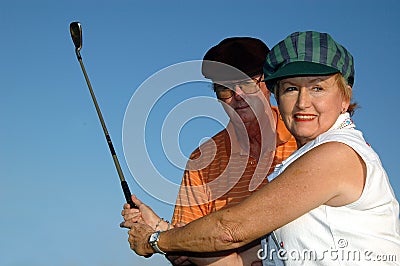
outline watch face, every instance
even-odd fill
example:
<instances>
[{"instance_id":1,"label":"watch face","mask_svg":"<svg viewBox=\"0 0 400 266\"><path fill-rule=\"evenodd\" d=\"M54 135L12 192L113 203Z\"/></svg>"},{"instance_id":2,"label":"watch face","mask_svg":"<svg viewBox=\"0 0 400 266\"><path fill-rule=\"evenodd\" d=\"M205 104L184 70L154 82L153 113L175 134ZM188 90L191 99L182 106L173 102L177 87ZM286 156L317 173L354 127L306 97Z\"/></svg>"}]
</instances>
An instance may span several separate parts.
<instances>
[{"instance_id":1,"label":"watch face","mask_svg":"<svg viewBox=\"0 0 400 266\"><path fill-rule=\"evenodd\" d=\"M158 240L158 232L154 232L156 233L151 234L149 241L150 242L154 242Z\"/></svg>"},{"instance_id":2,"label":"watch face","mask_svg":"<svg viewBox=\"0 0 400 266\"><path fill-rule=\"evenodd\" d=\"M157 244L157 243L159 239L160 230L156 232L152 233L149 239L149 243L152 248L153 248L156 253L160 253L165 255L166 253L159 249L158 245Z\"/></svg>"}]
</instances>

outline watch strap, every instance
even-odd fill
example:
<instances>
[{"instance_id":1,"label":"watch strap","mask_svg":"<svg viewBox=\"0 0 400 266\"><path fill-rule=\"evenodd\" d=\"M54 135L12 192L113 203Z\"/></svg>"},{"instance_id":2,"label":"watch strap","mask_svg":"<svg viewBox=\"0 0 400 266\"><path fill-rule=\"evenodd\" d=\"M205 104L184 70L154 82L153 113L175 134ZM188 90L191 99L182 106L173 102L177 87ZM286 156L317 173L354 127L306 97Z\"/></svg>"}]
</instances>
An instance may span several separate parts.
<instances>
[{"instance_id":1,"label":"watch strap","mask_svg":"<svg viewBox=\"0 0 400 266\"><path fill-rule=\"evenodd\" d=\"M159 236L161 232L162 231L157 231L153 233L152 233L149 239L149 243L150 245L156 253L159 253L165 255L167 254L159 248L158 245Z\"/></svg>"}]
</instances>

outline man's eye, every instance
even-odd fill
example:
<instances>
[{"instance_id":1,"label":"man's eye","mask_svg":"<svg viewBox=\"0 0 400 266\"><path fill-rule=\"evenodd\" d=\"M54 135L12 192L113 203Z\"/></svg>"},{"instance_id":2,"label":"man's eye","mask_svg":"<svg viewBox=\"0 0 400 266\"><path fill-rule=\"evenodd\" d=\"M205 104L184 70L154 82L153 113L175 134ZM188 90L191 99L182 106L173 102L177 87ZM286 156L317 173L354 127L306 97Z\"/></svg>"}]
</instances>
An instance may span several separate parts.
<instances>
[{"instance_id":1,"label":"man's eye","mask_svg":"<svg viewBox=\"0 0 400 266\"><path fill-rule=\"evenodd\" d=\"M219 91L224 91L229 90L229 88L223 85L218 85L220 84L216 85L215 84L215 89Z\"/></svg>"},{"instance_id":2,"label":"man's eye","mask_svg":"<svg viewBox=\"0 0 400 266\"><path fill-rule=\"evenodd\" d=\"M290 92L295 91L298 89L295 87L289 87L285 89L285 92Z\"/></svg>"}]
</instances>

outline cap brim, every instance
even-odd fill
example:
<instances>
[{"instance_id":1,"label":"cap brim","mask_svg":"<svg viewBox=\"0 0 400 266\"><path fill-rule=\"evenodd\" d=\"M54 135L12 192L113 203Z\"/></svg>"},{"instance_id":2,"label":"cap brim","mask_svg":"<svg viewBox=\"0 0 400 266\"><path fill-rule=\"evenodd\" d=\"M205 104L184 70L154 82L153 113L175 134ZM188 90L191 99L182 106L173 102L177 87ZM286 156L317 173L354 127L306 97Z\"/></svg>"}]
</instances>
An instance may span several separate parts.
<instances>
[{"instance_id":1,"label":"cap brim","mask_svg":"<svg viewBox=\"0 0 400 266\"><path fill-rule=\"evenodd\" d=\"M292 62L282 67L274 73L263 80L266 82L270 82L274 80L289 77L299 76L318 75L327 75L334 74L340 72L338 69L317 63L301 61L299 62Z\"/></svg>"}]
</instances>

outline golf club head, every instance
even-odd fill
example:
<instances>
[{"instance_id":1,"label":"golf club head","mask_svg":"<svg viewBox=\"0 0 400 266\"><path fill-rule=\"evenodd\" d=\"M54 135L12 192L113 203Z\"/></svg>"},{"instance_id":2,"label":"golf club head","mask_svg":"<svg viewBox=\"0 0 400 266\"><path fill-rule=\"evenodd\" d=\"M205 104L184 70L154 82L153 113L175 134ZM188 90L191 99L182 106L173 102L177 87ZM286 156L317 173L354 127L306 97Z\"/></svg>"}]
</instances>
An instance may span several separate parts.
<instances>
[{"instance_id":1,"label":"golf club head","mask_svg":"<svg viewBox=\"0 0 400 266\"><path fill-rule=\"evenodd\" d=\"M70 24L70 31L71 37L75 46L76 50L79 51L82 47L82 31L81 24L78 22L73 22L71 23Z\"/></svg>"}]
</instances>

